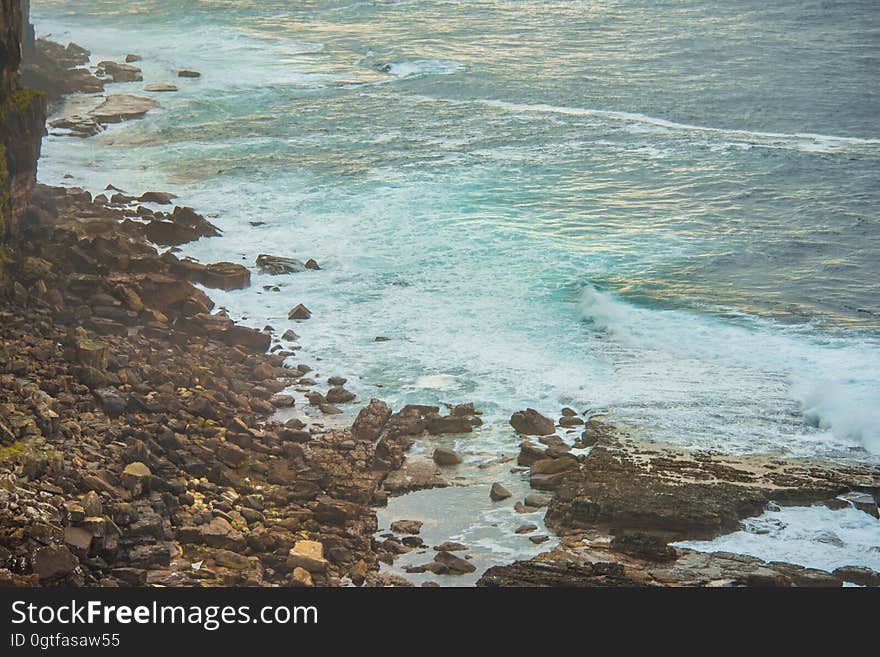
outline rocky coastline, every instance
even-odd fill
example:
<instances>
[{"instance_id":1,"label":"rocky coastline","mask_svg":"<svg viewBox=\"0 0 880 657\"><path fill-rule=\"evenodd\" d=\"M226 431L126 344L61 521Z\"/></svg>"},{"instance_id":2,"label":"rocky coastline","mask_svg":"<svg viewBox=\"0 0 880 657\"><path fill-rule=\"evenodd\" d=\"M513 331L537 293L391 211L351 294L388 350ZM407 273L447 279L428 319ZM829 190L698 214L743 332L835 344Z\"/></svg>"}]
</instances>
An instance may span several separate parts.
<instances>
[{"instance_id":1,"label":"rocky coastline","mask_svg":"<svg viewBox=\"0 0 880 657\"><path fill-rule=\"evenodd\" d=\"M342 377L321 378L297 358L297 335L239 326L217 307L202 288L238 289L250 286L250 269L235 263L202 263L179 257L177 247L196 240L223 238L207 218L161 191L128 192L110 185L101 193L36 184L36 167L48 106L57 108L68 94L101 94L113 83L141 80L137 54L90 68L87 49L34 38L24 0L4 0L0 134L3 193L0 269L0 586L406 586L410 583L380 567L415 549L428 555L428 562L408 571L457 575L474 571L465 546L450 541L430 548L419 537L421 522L401 520L380 537L375 509L393 495L450 485L444 473L462 462L457 453L439 447L430 459L406 454L421 434L465 435L483 423L474 404L404 407L396 412L380 399L358 401ZM561 538L558 546L530 560L492 567L479 579L478 586L803 586L880 585L880 574L857 566L828 572L726 553L706 554L674 547L671 542L726 534L773 504L851 506L877 517L880 468L757 457L737 458L691 452L641 441L594 417L563 408L557 421L529 408L510 417L510 440L522 440L513 473L528 478L536 493L518 501L499 481L491 487L491 501L527 513L546 508L545 523ZM137 118L159 105L152 97L110 93L91 97L86 110L51 120L51 130L86 139L113 122ZM263 254L253 265L279 277L321 267L317 263ZM342 406L363 406L350 428L331 422ZM300 304L291 309L289 321L308 321L310 310ZM146 93L172 93L176 86L147 81ZM296 411L306 403L326 421ZM180 70L181 85L199 73ZM530 535L536 545L548 537Z\"/></svg>"}]
</instances>

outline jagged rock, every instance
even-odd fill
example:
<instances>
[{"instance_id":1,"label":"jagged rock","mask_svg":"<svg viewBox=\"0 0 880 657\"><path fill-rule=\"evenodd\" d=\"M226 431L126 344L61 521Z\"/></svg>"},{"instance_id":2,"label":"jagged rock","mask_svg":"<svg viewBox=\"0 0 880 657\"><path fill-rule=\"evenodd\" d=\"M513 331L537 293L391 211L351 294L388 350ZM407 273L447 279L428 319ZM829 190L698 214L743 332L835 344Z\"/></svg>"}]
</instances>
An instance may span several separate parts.
<instances>
[{"instance_id":1,"label":"jagged rock","mask_svg":"<svg viewBox=\"0 0 880 657\"><path fill-rule=\"evenodd\" d=\"M289 311L288 319L293 320L305 320L311 318L311 313L303 304L299 304Z\"/></svg>"},{"instance_id":2,"label":"jagged rock","mask_svg":"<svg viewBox=\"0 0 880 657\"><path fill-rule=\"evenodd\" d=\"M325 396L327 402L334 404L347 403L356 399L356 395L340 386L338 387L334 387L329 389Z\"/></svg>"},{"instance_id":3,"label":"jagged rock","mask_svg":"<svg viewBox=\"0 0 880 657\"><path fill-rule=\"evenodd\" d=\"M854 508L869 514L876 518L880 518L880 511L878 511L878 504L873 495L863 492L852 491L839 496L838 498L848 503Z\"/></svg>"},{"instance_id":4,"label":"jagged rock","mask_svg":"<svg viewBox=\"0 0 880 657\"><path fill-rule=\"evenodd\" d=\"M352 435L357 440L373 442L378 438L392 414L390 407L383 401L378 399L371 399L370 403L360 411L352 426Z\"/></svg>"},{"instance_id":5,"label":"jagged rock","mask_svg":"<svg viewBox=\"0 0 880 657\"><path fill-rule=\"evenodd\" d=\"M555 426L552 420L542 415L534 409L529 408L524 411L517 411L511 416L510 423L517 432L526 435L536 435L541 436L555 433Z\"/></svg>"},{"instance_id":6,"label":"jagged rock","mask_svg":"<svg viewBox=\"0 0 880 657\"><path fill-rule=\"evenodd\" d=\"M280 275L305 271L306 267L304 263L296 259L270 255L266 254L259 254L256 259L256 264L260 271L272 275Z\"/></svg>"},{"instance_id":7,"label":"jagged rock","mask_svg":"<svg viewBox=\"0 0 880 657\"><path fill-rule=\"evenodd\" d=\"M499 483L496 482L492 484L490 491L490 498L494 501L500 501L508 498L512 496L512 493Z\"/></svg>"},{"instance_id":8,"label":"jagged rock","mask_svg":"<svg viewBox=\"0 0 880 657\"><path fill-rule=\"evenodd\" d=\"M134 462L126 466L122 473L122 484L131 493L133 497L138 497L150 489L152 474L149 468L143 462Z\"/></svg>"}]
</instances>

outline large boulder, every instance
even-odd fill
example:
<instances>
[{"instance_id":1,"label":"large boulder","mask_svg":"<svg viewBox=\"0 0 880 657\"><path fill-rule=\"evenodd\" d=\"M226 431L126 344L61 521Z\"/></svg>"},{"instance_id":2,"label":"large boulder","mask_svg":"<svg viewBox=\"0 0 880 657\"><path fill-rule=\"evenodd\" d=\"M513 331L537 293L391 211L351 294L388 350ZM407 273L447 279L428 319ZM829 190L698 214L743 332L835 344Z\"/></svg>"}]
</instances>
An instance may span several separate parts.
<instances>
[{"instance_id":1,"label":"large boulder","mask_svg":"<svg viewBox=\"0 0 880 657\"><path fill-rule=\"evenodd\" d=\"M511 416L510 423L519 434L543 436L555 433L555 424L552 420L542 415L534 409L529 408L524 411L518 411Z\"/></svg>"}]
</instances>

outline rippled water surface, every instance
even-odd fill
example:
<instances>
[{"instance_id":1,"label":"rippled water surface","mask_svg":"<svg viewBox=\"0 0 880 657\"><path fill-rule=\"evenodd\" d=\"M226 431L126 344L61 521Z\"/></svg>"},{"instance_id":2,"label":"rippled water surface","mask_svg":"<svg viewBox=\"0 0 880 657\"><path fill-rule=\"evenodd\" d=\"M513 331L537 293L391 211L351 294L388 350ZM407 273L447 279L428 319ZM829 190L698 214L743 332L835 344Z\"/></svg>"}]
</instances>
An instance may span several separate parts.
<instances>
[{"instance_id":1,"label":"rippled water surface","mask_svg":"<svg viewBox=\"0 0 880 657\"><path fill-rule=\"evenodd\" d=\"M37 32L92 47L94 60L138 52L147 82L172 81L182 90L160 96L163 109L86 141L52 136L45 144L41 180L101 189L110 181L134 191L165 188L204 212L217 211L226 237L186 247L195 258L252 261L261 251L319 260L324 270L279 279L256 275L251 290L213 295L235 315L283 330L289 308L302 301L315 313L298 327L308 359L321 358L349 376L361 397L380 396L392 402L474 401L486 411L487 427L462 448L492 456L515 451L516 439L503 425L513 410L529 405L554 414L565 404L603 414L652 438L704 449L876 461L880 452L880 83L880 13L875 2L533 1L264 2L63 2L32 0ZM176 80L179 67L203 71L199 81ZM136 93L140 83L115 86Z\"/></svg>"}]
</instances>

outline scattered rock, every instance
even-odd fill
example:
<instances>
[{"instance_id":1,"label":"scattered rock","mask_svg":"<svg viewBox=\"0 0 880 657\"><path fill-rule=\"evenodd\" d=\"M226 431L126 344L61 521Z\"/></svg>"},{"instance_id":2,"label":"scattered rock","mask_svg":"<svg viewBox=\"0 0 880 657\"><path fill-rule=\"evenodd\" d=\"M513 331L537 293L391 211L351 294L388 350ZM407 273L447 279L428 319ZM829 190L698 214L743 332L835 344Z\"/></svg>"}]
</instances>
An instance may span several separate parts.
<instances>
[{"instance_id":1,"label":"scattered rock","mask_svg":"<svg viewBox=\"0 0 880 657\"><path fill-rule=\"evenodd\" d=\"M68 575L74 571L80 563L67 547L59 545L51 545L36 549L33 558L33 565L34 571L41 580L55 580Z\"/></svg>"},{"instance_id":2,"label":"scattered rock","mask_svg":"<svg viewBox=\"0 0 880 657\"><path fill-rule=\"evenodd\" d=\"M138 497L144 493L149 491L151 482L152 474L149 468L143 462L133 462L126 466L122 473L122 484L134 497Z\"/></svg>"},{"instance_id":3,"label":"scattered rock","mask_svg":"<svg viewBox=\"0 0 880 657\"><path fill-rule=\"evenodd\" d=\"M534 524L529 523L525 524L519 526L515 531L516 534L525 534L530 533L537 530L538 526Z\"/></svg>"},{"instance_id":4,"label":"scattered rock","mask_svg":"<svg viewBox=\"0 0 880 657\"><path fill-rule=\"evenodd\" d=\"M197 78L201 77L201 73L197 71L187 69L183 69L178 71L178 77L185 78Z\"/></svg>"}]
</instances>

